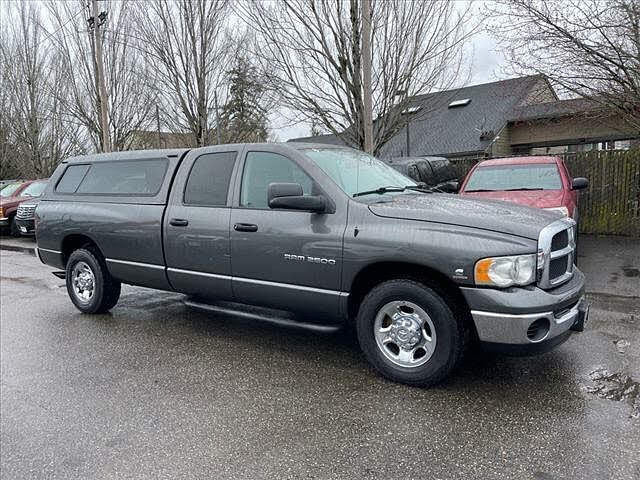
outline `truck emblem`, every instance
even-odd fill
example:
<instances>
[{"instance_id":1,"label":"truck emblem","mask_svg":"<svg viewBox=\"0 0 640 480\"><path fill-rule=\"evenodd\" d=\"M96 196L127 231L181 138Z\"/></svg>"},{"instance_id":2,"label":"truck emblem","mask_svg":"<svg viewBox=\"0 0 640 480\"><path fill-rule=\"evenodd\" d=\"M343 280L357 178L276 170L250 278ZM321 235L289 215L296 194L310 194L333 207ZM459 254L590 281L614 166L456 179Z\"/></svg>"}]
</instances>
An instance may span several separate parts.
<instances>
[{"instance_id":1,"label":"truck emblem","mask_svg":"<svg viewBox=\"0 0 640 480\"><path fill-rule=\"evenodd\" d=\"M284 254L284 259L293 261L302 262L307 262L326 265L336 265L336 259L330 259L318 257L300 255L288 254Z\"/></svg>"}]
</instances>

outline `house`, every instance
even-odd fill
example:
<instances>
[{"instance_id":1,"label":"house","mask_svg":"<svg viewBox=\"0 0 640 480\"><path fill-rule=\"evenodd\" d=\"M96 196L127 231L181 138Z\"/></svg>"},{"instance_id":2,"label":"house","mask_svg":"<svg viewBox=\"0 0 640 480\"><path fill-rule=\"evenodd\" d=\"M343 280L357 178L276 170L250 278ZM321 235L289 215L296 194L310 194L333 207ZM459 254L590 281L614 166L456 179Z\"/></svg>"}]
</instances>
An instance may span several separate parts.
<instances>
[{"instance_id":1,"label":"house","mask_svg":"<svg viewBox=\"0 0 640 480\"><path fill-rule=\"evenodd\" d=\"M515 154L558 153L565 151L588 150L594 148L610 148L640 138L640 132L629 130L618 117L604 114L601 108L586 99L560 100L548 80L542 75L533 75L416 96L412 98L407 109L408 123L402 130L381 148L379 154L381 158L404 156L442 156L450 158L503 156ZM339 144L344 143L332 134L291 140Z\"/></svg>"}]
</instances>

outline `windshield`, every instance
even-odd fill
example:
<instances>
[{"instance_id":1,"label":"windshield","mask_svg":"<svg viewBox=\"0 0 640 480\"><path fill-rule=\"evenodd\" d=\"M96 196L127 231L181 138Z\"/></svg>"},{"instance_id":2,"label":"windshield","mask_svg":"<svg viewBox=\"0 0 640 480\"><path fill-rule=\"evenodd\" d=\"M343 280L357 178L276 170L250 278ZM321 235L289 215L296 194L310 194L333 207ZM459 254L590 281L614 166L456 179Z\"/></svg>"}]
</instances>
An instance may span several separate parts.
<instances>
[{"instance_id":1,"label":"windshield","mask_svg":"<svg viewBox=\"0 0 640 480\"><path fill-rule=\"evenodd\" d=\"M558 169L556 164L530 164L528 165L502 165L482 167L477 168L471 176L464 190L467 192L481 190L497 191L510 190L550 190L561 189L562 185Z\"/></svg>"},{"instance_id":2,"label":"windshield","mask_svg":"<svg viewBox=\"0 0 640 480\"><path fill-rule=\"evenodd\" d=\"M38 197L42 194L46 187L47 183L45 182L34 182L25 188L21 193L22 196Z\"/></svg>"},{"instance_id":3,"label":"windshield","mask_svg":"<svg viewBox=\"0 0 640 480\"><path fill-rule=\"evenodd\" d=\"M8 184L1 189L0 192L0 197L9 197L23 184L19 182L15 183L12 183Z\"/></svg>"},{"instance_id":4,"label":"windshield","mask_svg":"<svg viewBox=\"0 0 640 480\"><path fill-rule=\"evenodd\" d=\"M349 149L319 148L321 149L306 149L302 151L330 177L343 191L352 196L358 193L371 191L385 187L396 187L417 186L415 182L383 162L363 152ZM389 192L397 194L402 192Z\"/></svg>"}]
</instances>

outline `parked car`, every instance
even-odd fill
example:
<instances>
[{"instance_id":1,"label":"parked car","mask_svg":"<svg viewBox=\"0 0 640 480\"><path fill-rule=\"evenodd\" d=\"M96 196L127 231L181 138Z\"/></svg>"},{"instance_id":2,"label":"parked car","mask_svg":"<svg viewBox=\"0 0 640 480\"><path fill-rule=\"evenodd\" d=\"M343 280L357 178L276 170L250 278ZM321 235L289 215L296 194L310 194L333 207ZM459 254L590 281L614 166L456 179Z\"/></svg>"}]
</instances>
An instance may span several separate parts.
<instances>
[{"instance_id":1,"label":"parked car","mask_svg":"<svg viewBox=\"0 0 640 480\"><path fill-rule=\"evenodd\" d=\"M443 157L395 157L390 159L386 160L393 168L416 181L424 184L428 187L445 192L453 193L457 192L459 185L459 178L449 160Z\"/></svg>"},{"instance_id":2,"label":"parked car","mask_svg":"<svg viewBox=\"0 0 640 480\"><path fill-rule=\"evenodd\" d=\"M20 236L20 232L16 220L16 215L19 205L35 197L39 197L43 193L47 183L47 179L40 179L38 180L33 180L17 182L5 186L0 192L0 227L4 228L8 227L12 236Z\"/></svg>"},{"instance_id":3,"label":"parked car","mask_svg":"<svg viewBox=\"0 0 640 480\"><path fill-rule=\"evenodd\" d=\"M560 157L546 156L503 158L483 161L474 166L468 174L460 190L460 195L508 201L552 211L560 212L563 216L572 217L577 223L579 218L578 205L578 191L588 187L588 180L584 178L572 178L564 161Z\"/></svg>"},{"instance_id":4,"label":"parked car","mask_svg":"<svg viewBox=\"0 0 640 480\"><path fill-rule=\"evenodd\" d=\"M15 217L16 226L20 235L25 236L35 236L35 210L40 201L39 197L34 199L26 201L20 204L17 209Z\"/></svg>"},{"instance_id":5,"label":"parked car","mask_svg":"<svg viewBox=\"0 0 640 480\"><path fill-rule=\"evenodd\" d=\"M540 352L564 342L573 330L582 330L589 309L584 297L584 276L573 264L573 220L525 206L430 192L379 160L351 148L316 144L291 143L210 146L188 150L122 152L76 157L58 166L36 211L38 255L42 262L64 271L54 273L65 278L69 298L80 311L88 314L108 311L117 304L122 282L190 295L186 304L223 313L251 304L244 317L272 319L287 310L291 323L302 317L306 323L354 324L364 356L387 378L413 385L429 385L444 378L458 365L472 338L489 348L519 354Z\"/></svg>"}]
</instances>

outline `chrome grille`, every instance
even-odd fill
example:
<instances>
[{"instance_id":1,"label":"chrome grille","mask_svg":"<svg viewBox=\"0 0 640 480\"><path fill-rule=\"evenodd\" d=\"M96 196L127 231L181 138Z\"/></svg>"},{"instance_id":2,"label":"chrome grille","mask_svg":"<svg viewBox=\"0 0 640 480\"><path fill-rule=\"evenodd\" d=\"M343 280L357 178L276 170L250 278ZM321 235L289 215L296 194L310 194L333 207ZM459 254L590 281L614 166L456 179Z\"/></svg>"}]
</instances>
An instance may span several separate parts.
<instances>
[{"instance_id":1,"label":"chrome grille","mask_svg":"<svg viewBox=\"0 0 640 480\"><path fill-rule=\"evenodd\" d=\"M575 222L569 218L564 218L549 225L541 231L538 244L538 283L541 288L546 289L558 286L566 282L571 279L573 275L573 271L575 247Z\"/></svg>"},{"instance_id":2,"label":"chrome grille","mask_svg":"<svg viewBox=\"0 0 640 480\"><path fill-rule=\"evenodd\" d=\"M16 218L21 219L30 219L34 217L34 213L36 208L36 205L19 205L16 214Z\"/></svg>"}]
</instances>

